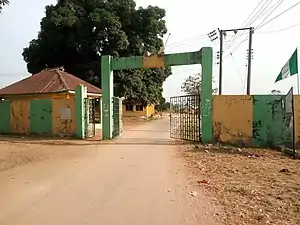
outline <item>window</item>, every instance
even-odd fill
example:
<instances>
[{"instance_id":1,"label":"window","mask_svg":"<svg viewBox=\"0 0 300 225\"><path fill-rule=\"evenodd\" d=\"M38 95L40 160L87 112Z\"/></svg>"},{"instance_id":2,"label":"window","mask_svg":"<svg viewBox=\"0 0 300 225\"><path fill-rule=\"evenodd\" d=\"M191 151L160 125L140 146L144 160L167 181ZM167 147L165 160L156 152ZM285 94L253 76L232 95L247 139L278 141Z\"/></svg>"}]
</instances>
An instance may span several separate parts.
<instances>
[{"instance_id":1,"label":"window","mask_svg":"<svg viewBox=\"0 0 300 225\"><path fill-rule=\"evenodd\" d=\"M143 111L143 107L144 109L143 105L136 105L136 111Z\"/></svg>"},{"instance_id":2,"label":"window","mask_svg":"<svg viewBox=\"0 0 300 225\"><path fill-rule=\"evenodd\" d=\"M126 105L126 111L133 111L133 105Z\"/></svg>"}]
</instances>

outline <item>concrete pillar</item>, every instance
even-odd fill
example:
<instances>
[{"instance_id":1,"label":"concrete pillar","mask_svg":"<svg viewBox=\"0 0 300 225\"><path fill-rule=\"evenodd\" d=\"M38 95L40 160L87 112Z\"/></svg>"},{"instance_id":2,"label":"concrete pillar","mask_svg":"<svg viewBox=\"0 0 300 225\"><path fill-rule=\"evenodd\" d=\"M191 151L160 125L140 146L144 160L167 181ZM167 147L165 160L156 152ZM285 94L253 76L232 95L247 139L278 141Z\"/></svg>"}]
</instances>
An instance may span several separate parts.
<instances>
[{"instance_id":1,"label":"concrete pillar","mask_svg":"<svg viewBox=\"0 0 300 225\"><path fill-rule=\"evenodd\" d=\"M202 70L201 75L202 73L201 92L201 135L202 135L201 139L203 143L208 143L213 141L213 132L212 111L212 79L213 61L213 57L212 48L208 47L205 47L201 49L201 55L202 60L201 62L202 66Z\"/></svg>"},{"instance_id":2,"label":"concrete pillar","mask_svg":"<svg viewBox=\"0 0 300 225\"><path fill-rule=\"evenodd\" d=\"M112 62L111 56L102 56L101 63L101 71L102 93L102 133L103 139L112 139L113 137L113 105L112 101L113 93L113 72L111 68L111 60Z\"/></svg>"},{"instance_id":3,"label":"concrete pillar","mask_svg":"<svg viewBox=\"0 0 300 225\"><path fill-rule=\"evenodd\" d=\"M82 85L80 85L76 87L75 92L75 123L76 127L75 134L76 137L81 139L85 138L85 113L84 100L87 96L87 88Z\"/></svg>"}]
</instances>

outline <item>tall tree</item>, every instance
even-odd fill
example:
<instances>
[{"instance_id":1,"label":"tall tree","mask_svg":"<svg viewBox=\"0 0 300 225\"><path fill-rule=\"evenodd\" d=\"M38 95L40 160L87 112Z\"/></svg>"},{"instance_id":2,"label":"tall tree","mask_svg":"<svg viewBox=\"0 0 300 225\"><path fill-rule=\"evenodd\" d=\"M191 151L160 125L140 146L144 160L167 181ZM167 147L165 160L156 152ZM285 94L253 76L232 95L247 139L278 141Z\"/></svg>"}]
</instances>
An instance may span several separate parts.
<instances>
[{"instance_id":1,"label":"tall tree","mask_svg":"<svg viewBox=\"0 0 300 225\"><path fill-rule=\"evenodd\" d=\"M4 6L9 4L9 0L0 0L0 13L1 13Z\"/></svg>"},{"instance_id":2,"label":"tall tree","mask_svg":"<svg viewBox=\"0 0 300 225\"><path fill-rule=\"evenodd\" d=\"M158 7L152 6L136 8L135 0L59 0L56 5L50 5L46 7L46 15L41 22L41 29L37 38L31 41L28 47L24 49L23 56L29 72L36 73L47 67L64 66L65 70L89 82L99 86L101 82L100 77L100 61L102 55L111 55L115 57L123 57L135 55L142 55L147 51L153 53L157 52L163 44L162 38L167 32L165 18L165 10ZM171 73L170 67L165 69L137 70L130 70L116 71L114 76L115 88L115 95L124 97L129 101L138 101L146 105L147 104L159 101L162 90L162 85L165 80Z\"/></svg>"},{"instance_id":3,"label":"tall tree","mask_svg":"<svg viewBox=\"0 0 300 225\"><path fill-rule=\"evenodd\" d=\"M201 74L199 73L192 75L187 78L183 83L181 87L181 91L189 95L200 95L201 93ZM216 88L215 87L212 91L213 93L217 93L218 89Z\"/></svg>"}]
</instances>

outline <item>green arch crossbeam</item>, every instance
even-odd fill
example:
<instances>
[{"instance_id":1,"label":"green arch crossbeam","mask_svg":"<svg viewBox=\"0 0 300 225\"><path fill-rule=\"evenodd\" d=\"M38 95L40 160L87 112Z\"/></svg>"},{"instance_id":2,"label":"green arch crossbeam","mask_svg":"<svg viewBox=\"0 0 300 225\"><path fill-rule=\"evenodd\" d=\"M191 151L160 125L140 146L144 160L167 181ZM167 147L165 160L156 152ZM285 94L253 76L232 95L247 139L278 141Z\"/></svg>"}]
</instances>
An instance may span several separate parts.
<instances>
[{"instance_id":1,"label":"green arch crossbeam","mask_svg":"<svg viewBox=\"0 0 300 225\"><path fill-rule=\"evenodd\" d=\"M113 91L113 70L129 69L152 68L162 68L164 67L185 65L202 64L201 100L201 132L202 136L201 138L203 143L207 143L213 141L212 120L212 60L213 62L212 48L208 47L203 47L200 51L192 52L170 54L162 55L142 56L138 56L114 58L110 56L102 56L101 63L102 93L102 127L103 139L112 139L113 125L113 107L112 103Z\"/></svg>"}]
</instances>

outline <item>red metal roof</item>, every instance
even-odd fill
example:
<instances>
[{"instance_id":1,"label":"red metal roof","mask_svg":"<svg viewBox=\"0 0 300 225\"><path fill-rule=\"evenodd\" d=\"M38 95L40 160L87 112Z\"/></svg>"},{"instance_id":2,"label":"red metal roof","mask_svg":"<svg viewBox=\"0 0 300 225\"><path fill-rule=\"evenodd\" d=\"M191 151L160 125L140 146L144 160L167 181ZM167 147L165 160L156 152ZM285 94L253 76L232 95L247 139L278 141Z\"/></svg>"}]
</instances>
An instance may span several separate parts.
<instances>
[{"instance_id":1,"label":"red metal roof","mask_svg":"<svg viewBox=\"0 0 300 225\"><path fill-rule=\"evenodd\" d=\"M101 89L85 81L80 79L75 76L63 71L61 68L56 68L52 69L46 69L36 74L15 83L1 89L0 90L0 95L24 94L50 93L56 93L66 91L74 91L77 86L81 84L87 87L88 93L98 94L102 93Z\"/></svg>"}]
</instances>

